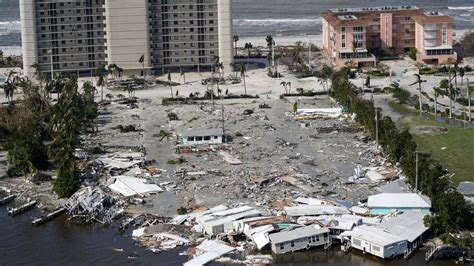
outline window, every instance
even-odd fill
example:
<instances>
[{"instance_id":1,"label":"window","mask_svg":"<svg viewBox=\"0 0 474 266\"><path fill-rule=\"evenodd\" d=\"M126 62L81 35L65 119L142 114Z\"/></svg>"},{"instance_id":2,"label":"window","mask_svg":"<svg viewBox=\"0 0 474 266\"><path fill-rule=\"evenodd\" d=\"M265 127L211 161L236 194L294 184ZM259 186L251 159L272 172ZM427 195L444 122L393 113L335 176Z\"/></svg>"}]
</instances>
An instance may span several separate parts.
<instances>
[{"instance_id":1,"label":"window","mask_svg":"<svg viewBox=\"0 0 474 266\"><path fill-rule=\"evenodd\" d=\"M363 41L363 39L364 35L362 34L354 34L352 35L353 39L354 40L359 42Z\"/></svg>"},{"instance_id":2,"label":"window","mask_svg":"<svg viewBox=\"0 0 474 266\"><path fill-rule=\"evenodd\" d=\"M410 21L412 19L409 17L405 17L405 21Z\"/></svg>"},{"instance_id":3,"label":"window","mask_svg":"<svg viewBox=\"0 0 474 266\"><path fill-rule=\"evenodd\" d=\"M196 136L196 141L202 141L203 139L203 137L199 137L201 136L197 137ZM175 60L177 62L180 60Z\"/></svg>"},{"instance_id":4,"label":"window","mask_svg":"<svg viewBox=\"0 0 474 266\"><path fill-rule=\"evenodd\" d=\"M283 244L279 244L280 248L280 250L283 250L284 248L284 244L282 243Z\"/></svg>"},{"instance_id":5,"label":"window","mask_svg":"<svg viewBox=\"0 0 474 266\"><path fill-rule=\"evenodd\" d=\"M353 32L363 32L363 27L361 26L356 26L358 27L353 27Z\"/></svg>"},{"instance_id":6,"label":"window","mask_svg":"<svg viewBox=\"0 0 474 266\"><path fill-rule=\"evenodd\" d=\"M403 42L407 45L411 44L410 43L410 40L406 40Z\"/></svg>"},{"instance_id":7,"label":"window","mask_svg":"<svg viewBox=\"0 0 474 266\"><path fill-rule=\"evenodd\" d=\"M345 27L341 27L341 32L345 32Z\"/></svg>"},{"instance_id":8,"label":"window","mask_svg":"<svg viewBox=\"0 0 474 266\"><path fill-rule=\"evenodd\" d=\"M373 245L372 244L372 249L377 252L380 252L380 247Z\"/></svg>"},{"instance_id":9,"label":"window","mask_svg":"<svg viewBox=\"0 0 474 266\"><path fill-rule=\"evenodd\" d=\"M210 141L211 139L211 137L209 136L205 136L204 139L206 141Z\"/></svg>"},{"instance_id":10,"label":"window","mask_svg":"<svg viewBox=\"0 0 474 266\"><path fill-rule=\"evenodd\" d=\"M290 244L291 247L294 247L295 245L294 241L291 241Z\"/></svg>"},{"instance_id":11,"label":"window","mask_svg":"<svg viewBox=\"0 0 474 266\"><path fill-rule=\"evenodd\" d=\"M354 238L353 237L352 242L353 244L359 246L361 246L361 240Z\"/></svg>"},{"instance_id":12,"label":"window","mask_svg":"<svg viewBox=\"0 0 474 266\"><path fill-rule=\"evenodd\" d=\"M311 243L312 243L312 237L308 237L308 242Z\"/></svg>"},{"instance_id":13,"label":"window","mask_svg":"<svg viewBox=\"0 0 474 266\"><path fill-rule=\"evenodd\" d=\"M187 141L194 141L194 137L189 137L188 136Z\"/></svg>"},{"instance_id":14,"label":"window","mask_svg":"<svg viewBox=\"0 0 474 266\"><path fill-rule=\"evenodd\" d=\"M447 25L445 24L443 24L442 31L442 44L445 45L447 44Z\"/></svg>"}]
</instances>

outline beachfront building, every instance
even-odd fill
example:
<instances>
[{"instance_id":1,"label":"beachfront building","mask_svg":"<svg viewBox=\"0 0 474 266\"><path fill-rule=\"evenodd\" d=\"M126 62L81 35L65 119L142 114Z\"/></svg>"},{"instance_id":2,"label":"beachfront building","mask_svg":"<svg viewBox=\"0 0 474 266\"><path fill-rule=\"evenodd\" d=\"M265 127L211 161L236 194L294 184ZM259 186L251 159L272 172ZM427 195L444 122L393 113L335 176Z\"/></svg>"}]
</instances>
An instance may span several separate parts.
<instances>
[{"instance_id":1,"label":"beachfront building","mask_svg":"<svg viewBox=\"0 0 474 266\"><path fill-rule=\"evenodd\" d=\"M405 211L418 210L425 214L430 214L431 203L430 199L426 196L415 193L380 193L380 194L369 196L368 199L367 206L370 210L370 214L377 215L383 215L398 211Z\"/></svg>"},{"instance_id":2,"label":"beachfront building","mask_svg":"<svg viewBox=\"0 0 474 266\"><path fill-rule=\"evenodd\" d=\"M323 47L325 52L336 66L341 67L346 65L359 66L376 64L376 58L374 54L398 55L409 52L411 48L417 48L417 62L424 63L446 63L450 59L457 60L457 56L452 47L453 41L453 19L438 12L427 12L415 6L393 6L389 7L351 8L333 9L322 13L323 25Z\"/></svg>"},{"instance_id":3,"label":"beachfront building","mask_svg":"<svg viewBox=\"0 0 474 266\"><path fill-rule=\"evenodd\" d=\"M282 254L286 253L300 250L307 249L318 246L322 246L326 247L330 245L329 229L325 228L319 228L313 224L309 226L299 227L292 230L283 231L276 233L269 234L268 238L270 239L272 251L276 254Z\"/></svg>"},{"instance_id":4,"label":"beachfront building","mask_svg":"<svg viewBox=\"0 0 474 266\"><path fill-rule=\"evenodd\" d=\"M32 77L35 71L31 66L37 62L43 72L52 72L71 73L81 75L90 75L94 69L103 64L115 64L124 69L124 75L143 74L143 71L156 74L183 69L203 70L211 68L217 56L223 64L225 71L231 71L233 56L231 0L86 0L64 1L38 0L20 0L20 9L24 71L25 75Z\"/></svg>"},{"instance_id":5,"label":"beachfront building","mask_svg":"<svg viewBox=\"0 0 474 266\"><path fill-rule=\"evenodd\" d=\"M223 139L224 133L222 129L217 128L215 129L190 129L185 131L181 133L183 145L188 145L192 146L192 145L215 144L223 144Z\"/></svg>"},{"instance_id":6,"label":"beachfront building","mask_svg":"<svg viewBox=\"0 0 474 266\"><path fill-rule=\"evenodd\" d=\"M397 214L390 217L379 224L372 226L364 225L356 227L348 234L351 238L351 247L384 259L392 258L403 255L407 255L416 250L423 245L423 237L428 230L423 221L426 214L418 210L413 210Z\"/></svg>"}]
</instances>

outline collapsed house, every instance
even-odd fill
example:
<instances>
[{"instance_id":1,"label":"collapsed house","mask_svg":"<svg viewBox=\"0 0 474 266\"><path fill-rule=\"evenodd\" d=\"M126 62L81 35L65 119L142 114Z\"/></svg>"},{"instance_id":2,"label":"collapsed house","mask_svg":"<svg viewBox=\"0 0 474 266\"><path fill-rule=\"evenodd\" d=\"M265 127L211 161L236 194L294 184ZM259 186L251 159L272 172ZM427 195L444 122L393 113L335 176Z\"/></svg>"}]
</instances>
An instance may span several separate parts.
<instances>
[{"instance_id":1,"label":"collapsed house","mask_svg":"<svg viewBox=\"0 0 474 266\"><path fill-rule=\"evenodd\" d=\"M370 209L370 213L376 215L383 215L391 213L396 211L400 211L419 210L426 214L430 214L431 203L430 199L426 196L415 193L382 193L375 195L368 197L367 207Z\"/></svg>"},{"instance_id":2,"label":"collapsed house","mask_svg":"<svg viewBox=\"0 0 474 266\"><path fill-rule=\"evenodd\" d=\"M195 248L198 253L197 256L188 262L184 263L184 266L199 266L204 265L228 253L233 251L235 248L229 246L219 242L212 240L203 240L205 241Z\"/></svg>"},{"instance_id":3,"label":"collapsed house","mask_svg":"<svg viewBox=\"0 0 474 266\"><path fill-rule=\"evenodd\" d=\"M291 230L287 230L276 233L269 234L269 238L271 242L271 247L272 251L276 254L282 254L286 253L318 246L324 246L326 247L330 245L329 229L325 228L321 228L315 225L308 226L298 227Z\"/></svg>"},{"instance_id":4,"label":"collapsed house","mask_svg":"<svg viewBox=\"0 0 474 266\"><path fill-rule=\"evenodd\" d=\"M335 215L350 214L349 210L346 207L329 205L301 205L297 206L284 207L284 210L287 215L291 217L309 216L328 215Z\"/></svg>"},{"instance_id":5,"label":"collapsed house","mask_svg":"<svg viewBox=\"0 0 474 266\"><path fill-rule=\"evenodd\" d=\"M241 219L253 217L262 216L261 212L251 207L247 206L243 206L236 208L230 209L214 212L209 213L196 218L196 222L200 225L205 233L212 236L213 235L232 232L234 229L233 222Z\"/></svg>"},{"instance_id":6,"label":"collapsed house","mask_svg":"<svg viewBox=\"0 0 474 266\"><path fill-rule=\"evenodd\" d=\"M114 204L114 199L100 188L98 187L94 188L90 186L80 189L67 200L64 206L67 210L69 214L72 219L79 219L83 220L87 222L96 221L103 223L110 223L110 220L115 213L111 212L108 212L109 207Z\"/></svg>"},{"instance_id":7,"label":"collapsed house","mask_svg":"<svg viewBox=\"0 0 474 266\"><path fill-rule=\"evenodd\" d=\"M111 190L122 195L126 197L137 195L141 195L154 192L161 192L164 190L155 184L148 184L146 179L137 178L126 176L113 176L113 183L108 186Z\"/></svg>"}]
</instances>

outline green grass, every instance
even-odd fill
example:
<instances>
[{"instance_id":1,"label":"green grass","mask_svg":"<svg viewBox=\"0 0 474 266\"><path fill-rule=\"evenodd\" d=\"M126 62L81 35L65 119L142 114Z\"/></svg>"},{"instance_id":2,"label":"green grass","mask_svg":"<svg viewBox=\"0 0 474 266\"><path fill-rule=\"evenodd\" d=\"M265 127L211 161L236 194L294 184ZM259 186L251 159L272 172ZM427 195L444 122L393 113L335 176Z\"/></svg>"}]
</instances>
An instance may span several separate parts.
<instances>
[{"instance_id":1,"label":"green grass","mask_svg":"<svg viewBox=\"0 0 474 266\"><path fill-rule=\"evenodd\" d=\"M436 126L448 128L448 132L434 133L418 133L415 131L413 135L415 140L419 146L418 150L423 151L427 151L431 153L433 158L441 162L443 166L451 172L455 174L452 180L455 186L462 181L474 181L474 130L470 129L465 129L423 117L419 117L417 113L404 106L391 102L390 105L394 110L401 113L404 117L401 121L401 127L411 129L413 129L418 126ZM442 147L446 147L443 151Z\"/></svg>"}]
</instances>

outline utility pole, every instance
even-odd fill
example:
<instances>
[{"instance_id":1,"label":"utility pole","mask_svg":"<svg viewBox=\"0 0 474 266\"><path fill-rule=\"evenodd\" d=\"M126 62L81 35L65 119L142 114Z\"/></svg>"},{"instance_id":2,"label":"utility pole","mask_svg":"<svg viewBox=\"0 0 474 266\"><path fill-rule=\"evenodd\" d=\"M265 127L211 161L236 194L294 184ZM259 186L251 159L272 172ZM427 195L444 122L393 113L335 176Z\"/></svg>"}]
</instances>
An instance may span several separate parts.
<instances>
[{"instance_id":1,"label":"utility pole","mask_svg":"<svg viewBox=\"0 0 474 266\"><path fill-rule=\"evenodd\" d=\"M414 152L416 157L415 158L416 175L415 178L415 193L419 192L418 191L418 187L419 173L419 155L430 157L431 155L430 153L426 152L418 151L416 151Z\"/></svg>"},{"instance_id":2,"label":"utility pole","mask_svg":"<svg viewBox=\"0 0 474 266\"><path fill-rule=\"evenodd\" d=\"M376 139L377 149L379 145L379 135L378 130L379 132L378 117L378 110L376 109L375 121L376 123Z\"/></svg>"},{"instance_id":3,"label":"utility pole","mask_svg":"<svg viewBox=\"0 0 474 266\"><path fill-rule=\"evenodd\" d=\"M419 153L417 152L415 152L416 158L416 172L415 189L415 193L419 192L418 191L418 186L419 170L419 166L418 168L419 160Z\"/></svg>"},{"instance_id":4,"label":"utility pole","mask_svg":"<svg viewBox=\"0 0 474 266\"><path fill-rule=\"evenodd\" d=\"M312 55L311 46L311 39L310 37L308 44L308 67L311 68L311 53Z\"/></svg>"},{"instance_id":5,"label":"utility pole","mask_svg":"<svg viewBox=\"0 0 474 266\"><path fill-rule=\"evenodd\" d=\"M51 71L50 76L51 74L50 78L51 76L51 82L53 81L54 77L54 72L53 57L53 48L51 48L50 51L50 57Z\"/></svg>"},{"instance_id":6,"label":"utility pole","mask_svg":"<svg viewBox=\"0 0 474 266\"><path fill-rule=\"evenodd\" d=\"M225 126L225 116L224 112L225 112L224 106L222 103L222 126L224 141L225 144L226 142Z\"/></svg>"},{"instance_id":7,"label":"utility pole","mask_svg":"<svg viewBox=\"0 0 474 266\"><path fill-rule=\"evenodd\" d=\"M271 45L272 51L271 50L272 56L272 65L271 65L273 76L275 73L275 60L274 49L275 43L276 42L272 41L272 47Z\"/></svg>"},{"instance_id":8,"label":"utility pole","mask_svg":"<svg viewBox=\"0 0 474 266\"><path fill-rule=\"evenodd\" d=\"M471 88L468 77L466 80L467 88L468 105L469 118L468 118L469 120L467 121L472 122L471 115L472 110L471 109Z\"/></svg>"}]
</instances>

